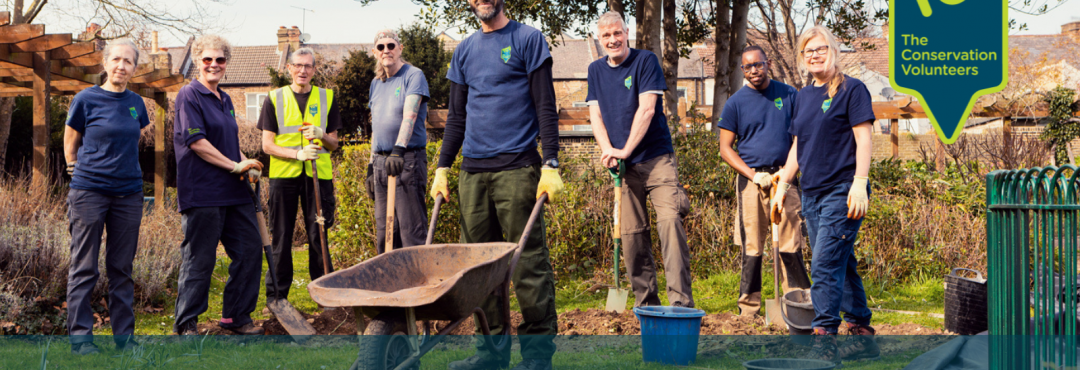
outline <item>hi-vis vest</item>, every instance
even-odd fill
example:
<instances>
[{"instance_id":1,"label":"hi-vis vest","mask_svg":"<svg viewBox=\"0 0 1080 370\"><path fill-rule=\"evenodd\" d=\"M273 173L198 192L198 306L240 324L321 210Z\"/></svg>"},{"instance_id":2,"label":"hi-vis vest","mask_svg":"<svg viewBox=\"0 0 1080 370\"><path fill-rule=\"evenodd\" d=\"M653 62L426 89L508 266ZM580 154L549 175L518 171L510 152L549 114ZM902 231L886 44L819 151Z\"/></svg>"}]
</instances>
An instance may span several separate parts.
<instances>
[{"instance_id":1,"label":"hi-vis vest","mask_svg":"<svg viewBox=\"0 0 1080 370\"><path fill-rule=\"evenodd\" d=\"M325 128L330 105L333 99L333 91L312 86L306 109L300 110L292 90L288 86L270 92L271 101L275 109L277 121L277 134L275 138L275 144L285 148L299 150L308 142L298 130L304 122ZM294 159L282 159L271 155L269 174L269 178L294 178L299 176L302 170L310 178L312 173L310 161L301 162ZM332 179L332 164L329 153L325 148L320 150L316 162L319 179L324 180Z\"/></svg>"}]
</instances>

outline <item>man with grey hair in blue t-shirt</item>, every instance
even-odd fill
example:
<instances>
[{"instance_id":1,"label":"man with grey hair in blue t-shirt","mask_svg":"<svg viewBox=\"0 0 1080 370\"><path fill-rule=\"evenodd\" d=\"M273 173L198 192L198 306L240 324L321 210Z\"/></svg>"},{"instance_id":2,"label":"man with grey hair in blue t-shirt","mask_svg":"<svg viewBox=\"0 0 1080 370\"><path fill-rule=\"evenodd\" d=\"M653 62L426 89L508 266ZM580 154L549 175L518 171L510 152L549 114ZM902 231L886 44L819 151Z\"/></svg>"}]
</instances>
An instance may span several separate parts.
<instances>
[{"instance_id":1,"label":"man with grey hair in blue t-shirt","mask_svg":"<svg viewBox=\"0 0 1080 370\"><path fill-rule=\"evenodd\" d=\"M687 238L683 221L690 209L689 199L678 181L677 162L660 97L667 88L663 72L656 55L649 51L628 48L628 28L617 11L601 15L597 25L600 44L607 55L591 63L588 68L588 91L586 100L590 106L592 128L601 152L600 162L604 167L613 168L621 161L625 163L625 189L622 193L620 217L622 238L626 247L622 254L636 299L635 306L660 306L646 198L651 200L656 215L658 232L667 279L668 300L673 307L693 307Z\"/></svg>"},{"instance_id":2,"label":"man with grey hair in blue t-shirt","mask_svg":"<svg viewBox=\"0 0 1080 370\"><path fill-rule=\"evenodd\" d=\"M720 155L739 175L736 185L737 203L737 214L735 218L735 241L742 249L742 270L738 304L740 315L755 316L760 312L762 255L771 223L769 212L770 190L773 176L784 163L792 143L792 137L788 132L791 122L793 102L797 92L794 88L781 82L770 80L768 73L770 62L762 48L751 46L743 50L740 67L749 84L739 90L727 100L718 123L720 131ZM810 287L801 252L804 245L798 188L794 186L786 190L793 200L786 203L779 225L779 259L784 292ZM737 138L738 150L733 147Z\"/></svg>"}]
</instances>

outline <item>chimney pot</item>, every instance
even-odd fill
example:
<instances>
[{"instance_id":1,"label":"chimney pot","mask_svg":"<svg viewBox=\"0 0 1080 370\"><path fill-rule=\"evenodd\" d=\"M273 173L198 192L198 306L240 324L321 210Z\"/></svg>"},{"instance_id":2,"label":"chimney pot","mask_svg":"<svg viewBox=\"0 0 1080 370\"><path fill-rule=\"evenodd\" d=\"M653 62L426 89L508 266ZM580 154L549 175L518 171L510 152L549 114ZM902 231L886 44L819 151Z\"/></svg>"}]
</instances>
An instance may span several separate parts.
<instances>
[{"instance_id":1,"label":"chimney pot","mask_svg":"<svg viewBox=\"0 0 1080 370\"><path fill-rule=\"evenodd\" d=\"M1072 22L1066 23L1061 26L1061 35L1070 35L1076 37L1080 37L1080 21L1074 21Z\"/></svg>"}]
</instances>

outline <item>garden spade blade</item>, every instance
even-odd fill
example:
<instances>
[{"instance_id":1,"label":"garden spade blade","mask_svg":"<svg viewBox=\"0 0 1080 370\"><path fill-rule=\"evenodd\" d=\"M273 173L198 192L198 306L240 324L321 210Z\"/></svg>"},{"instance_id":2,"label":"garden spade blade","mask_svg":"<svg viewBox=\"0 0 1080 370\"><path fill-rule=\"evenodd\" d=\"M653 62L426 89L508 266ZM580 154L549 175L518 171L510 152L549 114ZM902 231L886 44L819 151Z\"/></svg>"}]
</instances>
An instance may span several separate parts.
<instances>
[{"instance_id":1,"label":"garden spade blade","mask_svg":"<svg viewBox=\"0 0 1080 370\"><path fill-rule=\"evenodd\" d=\"M607 303L606 301L605 311L613 311L620 314L625 311L629 293L629 289L622 289L619 280L619 264L621 253L621 234L620 221L622 185L622 176L625 171L625 165L623 161L619 160L617 169L608 169L615 183L614 219L613 233L614 239L614 253L613 257L614 261L613 267L614 281L614 286L608 290Z\"/></svg>"},{"instance_id":2,"label":"garden spade blade","mask_svg":"<svg viewBox=\"0 0 1080 370\"><path fill-rule=\"evenodd\" d=\"M268 299L267 306L287 332L294 337L295 342L301 343L307 340L306 336L317 335L316 331L286 298ZM259 196L261 184L257 183L254 190L249 187L256 210L257 222L268 267L268 274L276 277L275 262L271 249L271 240L266 227L265 217L262 212L262 204ZM272 279L275 283L275 292L281 292L276 284L278 279Z\"/></svg>"}]
</instances>

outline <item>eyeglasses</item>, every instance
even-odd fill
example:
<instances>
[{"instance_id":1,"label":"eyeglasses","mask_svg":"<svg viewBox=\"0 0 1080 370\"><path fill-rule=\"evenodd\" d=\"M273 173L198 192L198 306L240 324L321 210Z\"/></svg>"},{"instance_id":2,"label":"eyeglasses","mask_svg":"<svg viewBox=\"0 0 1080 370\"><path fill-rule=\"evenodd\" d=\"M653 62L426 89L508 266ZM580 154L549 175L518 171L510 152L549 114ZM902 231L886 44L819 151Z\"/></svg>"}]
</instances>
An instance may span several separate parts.
<instances>
[{"instance_id":1,"label":"eyeglasses","mask_svg":"<svg viewBox=\"0 0 1080 370\"><path fill-rule=\"evenodd\" d=\"M764 70L767 64L766 62L757 62L755 63L747 64L738 66L744 71L749 71L753 69Z\"/></svg>"},{"instance_id":2,"label":"eyeglasses","mask_svg":"<svg viewBox=\"0 0 1080 370\"><path fill-rule=\"evenodd\" d=\"M818 55L822 55L826 54L829 48L827 45L824 45L814 49L806 49L801 52L804 57L809 57L813 55L814 54Z\"/></svg>"},{"instance_id":3,"label":"eyeglasses","mask_svg":"<svg viewBox=\"0 0 1080 370\"><path fill-rule=\"evenodd\" d=\"M227 59L224 57L210 58L212 57L205 57L201 59L203 64L207 66L211 65L215 60L218 64L222 64L222 65L227 63Z\"/></svg>"},{"instance_id":4,"label":"eyeglasses","mask_svg":"<svg viewBox=\"0 0 1080 370\"><path fill-rule=\"evenodd\" d=\"M388 43L386 44L380 44L376 45L377 50L381 52L385 49L394 50L397 44L393 43Z\"/></svg>"},{"instance_id":5,"label":"eyeglasses","mask_svg":"<svg viewBox=\"0 0 1080 370\"><path fill-rule=\"evenodd\" d=\"M314 65L308 64L289 64L292 66L298 69L299 70L314 70Z\"/></svg>"}]
</instances>

